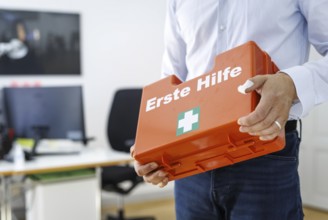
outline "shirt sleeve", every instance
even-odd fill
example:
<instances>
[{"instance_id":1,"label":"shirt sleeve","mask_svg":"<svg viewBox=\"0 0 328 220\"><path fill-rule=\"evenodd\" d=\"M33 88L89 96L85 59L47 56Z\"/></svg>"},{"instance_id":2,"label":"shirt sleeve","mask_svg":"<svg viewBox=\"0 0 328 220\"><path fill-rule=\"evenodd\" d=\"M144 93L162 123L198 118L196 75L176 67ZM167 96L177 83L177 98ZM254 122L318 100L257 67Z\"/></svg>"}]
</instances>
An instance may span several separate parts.
<instances>
[{"instance_id":1,"label":"shirt sleeve","mask_svg":"<svg viewBox=\"0 0 328 220\"><path fill-rule=\"evenodd\" d=\"M176 17L175 8L176 10L175 4L175 0L167 0L167 5L165 26L164 37L164 51L162 63L161 79L169 75L176 75L180 80L185 81L187 75L186 58L186 45L180 34L180 29Z\"/></svg>"},{"instance_id":2,"label":"shirt sleeve","mask_svg":"<svg viewBox=\"0 0 328 220\"><path fill-rule=\"evenodd\" d=\"M323 57L316 61L308 62L302 65L289 68L281 71L290 75L294 82L299 100L292 106L290 113L290 118L297 119L306 116L315 106L328 100L328 21L328 0L300 0L300 9L308 25L308 40Z\"/></svg>"}]
</instances>

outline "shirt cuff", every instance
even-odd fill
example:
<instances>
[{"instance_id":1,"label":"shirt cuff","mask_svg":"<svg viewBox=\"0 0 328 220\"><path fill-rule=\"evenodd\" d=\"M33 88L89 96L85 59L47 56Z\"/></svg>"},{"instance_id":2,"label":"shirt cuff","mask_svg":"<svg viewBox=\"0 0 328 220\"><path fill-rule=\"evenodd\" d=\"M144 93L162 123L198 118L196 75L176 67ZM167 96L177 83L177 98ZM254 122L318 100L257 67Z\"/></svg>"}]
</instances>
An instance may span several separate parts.
<instances>
[{"instance_id":1,"label":"shirt cuff","mask_svg":"<svg viewBox=\"0 0 328 220\"><path fill-rule=\"evenodd\" d=\"M288 120L297 120L301 118L303 110L302 104L298 101L296 102L294 102L291 108L289 113L289 117Z\"/></svg>"},{"instance_id":2,"label":"shirt cuff","mask_svg":"<svg viewBox=\"0 0 328 220\"><path fill-rule=\"evenodd\" d=\"M290 109L289 117L292 119L297 119L305 117L315 105L315 96L313 78L311 73L306 67L302 66L297 66L282 70L279 71L285 73L289 75L292 79L294 83L296 90L298 98L292 106L291 111Z\"/></svg>"}]
</instances>

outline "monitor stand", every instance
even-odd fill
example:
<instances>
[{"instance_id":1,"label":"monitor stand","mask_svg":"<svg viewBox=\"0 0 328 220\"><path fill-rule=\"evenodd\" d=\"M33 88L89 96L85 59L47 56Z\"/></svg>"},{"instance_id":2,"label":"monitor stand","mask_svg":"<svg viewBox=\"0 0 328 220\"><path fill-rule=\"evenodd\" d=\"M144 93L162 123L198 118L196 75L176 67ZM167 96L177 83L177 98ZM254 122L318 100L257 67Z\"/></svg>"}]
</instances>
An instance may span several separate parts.
<instances>
[{"instance_id":1,"label":"monitor stand","mask_svg":"<svg viewBox=\"0 0 328 220\"><path fill-rule=\"evenodd\" d=\"M49 126L41 125L36 125L31 128L34 130L35 136L34 140L34 144L30 153L32 157L37 155L36 150L38 144L40 140L44 138L45 136L46 138L46 135L49 129Z\"/></svg>"}]
</instances>

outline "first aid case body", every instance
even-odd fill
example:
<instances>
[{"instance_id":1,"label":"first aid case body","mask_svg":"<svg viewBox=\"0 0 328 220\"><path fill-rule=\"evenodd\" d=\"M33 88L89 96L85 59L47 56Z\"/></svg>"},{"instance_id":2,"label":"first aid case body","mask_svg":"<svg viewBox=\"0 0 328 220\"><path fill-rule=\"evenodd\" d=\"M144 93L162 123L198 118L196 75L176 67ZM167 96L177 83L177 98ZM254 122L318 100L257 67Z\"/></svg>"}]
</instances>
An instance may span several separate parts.
<instances>
[{"instance_id":1,"label":"first aid case body","mask_svg":"<svg viewBox=\"0 0 328 220\"><path fill-rule=\"evenodd\" d=\"M260 74L271 74L278 71L277 66L272 62L270 57L252 41L218 55L215 59L214 68L207 73L186 82L182 82L174 75L170 76L144 87L143 91L133 157L141 163L157 162L168 174L169 180L174 180L243 161L281 150L286 143L283 130L278 137L271 141L261 141L258 137L239 132L238 118L249 114L254 110L260 98L256 92L245 94L238 92L238 86L244 84L247 79Z\"/></svg>"}]
</instances>

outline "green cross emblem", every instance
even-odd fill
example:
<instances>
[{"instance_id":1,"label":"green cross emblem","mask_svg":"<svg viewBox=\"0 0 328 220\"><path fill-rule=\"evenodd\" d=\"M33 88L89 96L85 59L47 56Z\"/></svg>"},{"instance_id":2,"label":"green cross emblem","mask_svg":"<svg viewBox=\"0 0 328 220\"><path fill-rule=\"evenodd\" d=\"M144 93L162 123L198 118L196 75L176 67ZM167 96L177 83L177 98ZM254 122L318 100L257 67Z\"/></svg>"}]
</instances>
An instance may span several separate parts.
<instances>
[{"instance_id":1,"label":"green cross emblem","mask_svg":"<svg viewBox=\"0 0 328 220\"><path fill-rule=\"evenodd\" d=\"M178 118L178 123L176 135L179 136L188 132L195 130L199 128L199 121L200 111L200 107L197 107L185 112L179 113Z\"/></svg>"}]
</instances>

